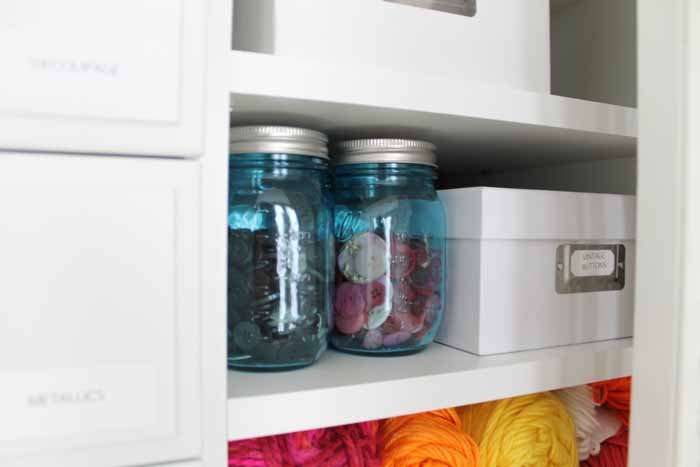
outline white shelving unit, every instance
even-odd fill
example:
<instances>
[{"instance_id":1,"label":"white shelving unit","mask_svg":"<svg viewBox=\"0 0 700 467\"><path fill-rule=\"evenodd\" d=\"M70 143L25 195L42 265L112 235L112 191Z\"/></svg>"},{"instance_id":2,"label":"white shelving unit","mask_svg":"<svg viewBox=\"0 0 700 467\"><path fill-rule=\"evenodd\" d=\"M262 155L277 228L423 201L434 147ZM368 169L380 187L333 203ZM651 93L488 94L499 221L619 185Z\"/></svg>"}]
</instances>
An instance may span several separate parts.
<instances>
[{"instance_id":1,"label":"white shelving unit","mask_svg":"<svg viewBox=\"0 0 700 467\"><path fill-rule=\"evenodd\" d=\"M700 386L699 291L700 184L700 3L689 0L636 0L636 14L619 30L613 12L635 0L552 0L563 21L551 31L586 30L576 40L559 42L551 70L564 72L559 93L627 104L639 101L640 111L626 107L491 86L424 73L399 72L376 67L231 51L233 2L212 0L94 2L90 0L0 2L0 48L5 66L0 101L0 279L0 437L1 467L225 467L227 441L379 418L560 388L634 373L630 465L640 467L699 465ZM427 139L438 144L440 169L456 187L480 182L489 172L504 183L532 188L563 180L585 191L592 187L638 193L635 338L480 358L436 343L417 355L394 358L369 358L328 351L316 365L295 372L255 373L226 371L226 241L229 105L233 124L272 123L297 125L326 131L332 138L393 135ZM622 36L629 41L638 29L638 53L607 47ZM585 72L602 69L593 83ZM583 27L584 10L595 27ZM570 51L586 51L583 61Z\"/></svg>"},{"instance_id":2,"label":"white shelving unit","mask_svg":"<svg viewBox=\"0 0 700 467\"><path fill-rule=\"evenodd\" d=\"M256 373L228 372L228 438L232 440L332 426L468 404L573 386L631 374L632 361L632 338L611 341L484 357L479 357L439 344L434 344L422 352L411 356L378 358L351 355L330 351L314 366L292 373Z\"/></svg>"},{"instance_id":3,"label":"white shelving unit","mask_svg":"<svg viewBox=\"0 0 700 467\"><path fill-rule=\"evenodd\" d=\"M233 125L269 122L316 128L336 139L397 134L427 139L438 145L441 172L453 172L597 161L634 157L636 150L637 111L630 108L461 81L425 74L399 72L368 66L350 66L233 50L230 57L231 120ZM631 374L632 338L612 341L487 357L479 357L436 343L420 354L398 358L369 358L328 351L316 365L291 373L253 373L228 371L228 439L234 440L350 423L567 387Z\"/></svg>"}]
</instances>

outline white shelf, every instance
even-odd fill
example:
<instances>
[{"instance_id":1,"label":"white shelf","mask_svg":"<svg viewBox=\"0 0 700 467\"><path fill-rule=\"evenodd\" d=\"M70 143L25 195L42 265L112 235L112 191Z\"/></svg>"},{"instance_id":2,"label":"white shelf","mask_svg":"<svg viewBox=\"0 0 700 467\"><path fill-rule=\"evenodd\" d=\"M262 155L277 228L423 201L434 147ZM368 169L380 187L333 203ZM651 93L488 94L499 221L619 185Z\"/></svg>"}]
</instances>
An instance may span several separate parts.
<instances>
[{"instance_id":1,"label":"white shelf","mask_svg":"<svg viewBox=\"0 0 700 467\"><path fill-rule=\"evenodd\" d=\"M447 77L310 61L301 59L235 51L231 53L230 86L233 124L286 124L325 130L333 139L380 136L424 138L439 145L441 170L456 173L487 169L544 165L635 156L637 113L635 109L454 80ZM228 434L230 440L275 434L362 421L566 387L631 374L632 339L621 340L481 358L438 344L417 355L395 358L374 358L354 356L329 351L318 364L300 371L283 373L228 372Z\"/></svg>"},{"instance_id":2,"label":"white shelf","mask_svg":"<svg viewBox=\"0 0 700 467\"><path fill-rule=\"evenodd\" d=\"M523 166L537 166L578 161L630 157L636 155L637 113L635 109L455 80L448 77L425 74L400 72L369 66L360 67L237 51L231 53L230 89L233 124L270 123L304 126L325 131L335 138L395 135L422 138L435 142L439 147L441 169L465 171Z\"/></svg>"},{"instance_id":3,"label":"white shelf","mask_svg":"<svg viewBox=\"0 0 700 467\"><path fill-rule=\"evenodd\" d=\"M228 438L232 440L318 428L467 404L572 386L631 374L632 358L632 338L611 341L486 357L479 357L435 343L420 354L402 357L363 357L328 351L317 364L299 371L278 373L228 372Z\"/></svg>"}]
</instances>

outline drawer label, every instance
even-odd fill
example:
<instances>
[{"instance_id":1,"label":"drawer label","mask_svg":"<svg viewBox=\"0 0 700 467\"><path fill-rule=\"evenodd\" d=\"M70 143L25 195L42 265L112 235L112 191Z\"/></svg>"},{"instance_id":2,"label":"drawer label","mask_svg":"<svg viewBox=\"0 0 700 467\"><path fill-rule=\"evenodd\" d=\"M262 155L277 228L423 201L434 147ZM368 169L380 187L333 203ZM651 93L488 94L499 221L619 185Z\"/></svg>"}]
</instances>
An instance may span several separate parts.
<instances>
[{"instance_id":1,"label":"drawer label","mask_svg":"<svg viewBox=\"0 0 700 467\"><path fill-rule=\"evenodd\" d=\"M184 32L185 22L183 0L127 0L113 1L75 0L0 0L0 50L3 85L0 89L0 113L4 113L167 123L180 122L180 97L185 36Z\"/></svg>"},{"instance_id":2,"label":"drawer label","mask_svg":"<svg viewBox=\"0 0 700 467\"><path fill-rule=\"evenodd\" d=\"M55 405L94 403L103 403L106 397L103 389L97 388L93 389L70 392L49 392L32 394L27 397L27 406L34 408L46 408Z\"/></svg>"},{"instance_id":3,"label":"drawer label","mask_svg":"<svg viewBox=\"0 0 700 467\"><path fill-rule=\"evenodd\" d=\"M0 386L2 390L0 400L0 442L36 439L52 439L88 435L92 438L104 434L152 427L157 424L157 384L155 372L148 367L126 366L85 369L71 369L30 372L0 373Z\"/></svg>"},{"instance_id":4,"label":"drawer label","mask_svg":"<svg viewBox=\"0 0 700 467\"><path fill-rule=\"evenodd\" d=\"M571 256L571 273L576 276L580 277L607 276L611 275L615 269L615 256L611 250L576 250Z\"/></svg>"}]
</instances>

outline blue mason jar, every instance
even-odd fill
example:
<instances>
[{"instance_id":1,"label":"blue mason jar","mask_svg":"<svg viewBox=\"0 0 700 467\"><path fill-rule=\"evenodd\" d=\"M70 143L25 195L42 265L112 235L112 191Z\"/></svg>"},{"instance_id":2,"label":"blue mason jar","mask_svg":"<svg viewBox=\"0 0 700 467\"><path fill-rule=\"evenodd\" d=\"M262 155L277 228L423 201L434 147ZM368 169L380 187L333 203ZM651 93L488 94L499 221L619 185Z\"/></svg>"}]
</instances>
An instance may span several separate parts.
<instances>
[{"instance_id":1,"label":"blue mason jar","mask_svg":"<svg viewBox=\"0 0 700 467\"><path fill-rule=\"evenodd\" d=\"M230 135L228 239L228 365L233 369L288 369L310 365L318 359L327 347L328 321L331 313L334 260L332 232L332 198L326 136L318 132L299 128L264 126L232 127Z\"/></svg>"},{"instance_id":2,"label":"blue mason jar","mask_svg":"<svg viewBox=\"0 0 700 467\"><path fill-rule=\"evenodd\" d=\"M336 283L331 343L337 349L356 353L380 355L413 353L426 347L434 339L442 320L445 292L445 246L446 222L444 210L435 190L436 166L435 146L426 142L396 139L350 140L339 144L335 153L335 197L334 230L336 238Z\"/></svg>"}]
</instances>

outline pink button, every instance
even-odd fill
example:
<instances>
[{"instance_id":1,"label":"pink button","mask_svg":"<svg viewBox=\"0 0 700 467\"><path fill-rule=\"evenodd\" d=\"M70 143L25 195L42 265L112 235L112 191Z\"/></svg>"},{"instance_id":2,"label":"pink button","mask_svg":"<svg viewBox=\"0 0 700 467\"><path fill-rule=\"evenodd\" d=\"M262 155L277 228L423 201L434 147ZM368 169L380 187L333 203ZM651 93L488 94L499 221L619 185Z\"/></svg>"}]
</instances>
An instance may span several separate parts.
<instances>
[{"instance_id":1,"label":"pink button","mask_svg":"<svg viewBox=\"0 0 700 467\"><path fill-rule=\"evenodd\" d=\"M362 342L362 346L367 349L373 350L377 349L381 347L383 343L383 335L379 329L375 329L367 332Z\"/></svg>"},{"instance_id":2,"label":"pink button","mask_svg":"<svg viewBox=\"0 0 700 467\"><path fill-rule=\"evenodd\" d=\"M426 287L420 288L416 288L414 289L417 294L423 297L429 297L434 294L433 293L435 290L435 286L436 285L431 282Z\"/></svg>"},{"instance_id":3,"label":"pink button","mask_svg":"<svg viewBox=\"0 0 700 467\"><path fill-rule=\"evenodd\" d=\"M412 337L412 333L404 331L400 331L395 333L384 336L383 341L383 345L389 347L398 345L403 343Z\"/></svg>"},{"instance_id":4,"label":"pink button","mask_svg":"<svg viewBox=\"0 0 700 467\"><path fill-rule=\"evenodd\" d=\"M426 301L425 305L426 309L431 310L436 310L440 308L441 308L441 300L439 295L435 294L431 295Z\"/></svg>"},{"instance_id":5,"label":"pink button","mask_svg":"<svg viewBox=\"0 0 700 467\"><path fill-rule=\"evenodd\" d=\"M366 317L364 313L359 314L354 316L348 316L340 315L336 314L334 320L334 325L337 330L342 333L347 335L351 335L356 333L360 331L364 326L366 321Z\"/></svg>"},{"instance_id":6,"label":"pink button","mask_svg":"<svg viewBox=\"0 0 700 467\"><path fill-rule=\"evenodd\" d=\"M403 313L395 313L394 315L400 324L400 330L412 333L416 333L422 329L427 314L423 311L423 312L415 314L413 312Z\"/></svg>"},{"instance_id":7,"label":"pink button","mask_svg":"<svg viewBox=\"0 0 700 467\"><path fill-rule=\"evenodd\" d=\"M373 282L367 286L366 293L366 299L369 304L370 309L380 305L384 304L386 299L386 286L384 285L385 279L385 275L383 277Z\"/></svg>"},{"instance_id":8,"label":"pink button","mask_svg":"<svg viewBox=\"0 0 700 467\"><path fill-rule=\"evenodd\" d=\"M397 317L397 313L393 313L389 315L389 316L382 326L381 329L384 334L391 334L397 332L401 330L401 321Z\"/></svg>"},{"instance_id":9,"label":"pink button","mask_svg":"<svg viewBox=\"0 0 700 467\"><path fill-rule=\"evenodd\" d=\"M339 331L345 334L352 334L359 331L364 325L366 320L367 306L364 296L364 287L360 285L348 282L344 282L337 288L334 306L335 314L334 316L335 326Z\"/></svg>"}]
</instances>

